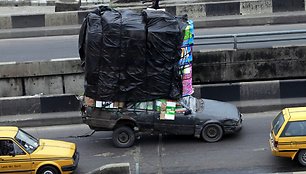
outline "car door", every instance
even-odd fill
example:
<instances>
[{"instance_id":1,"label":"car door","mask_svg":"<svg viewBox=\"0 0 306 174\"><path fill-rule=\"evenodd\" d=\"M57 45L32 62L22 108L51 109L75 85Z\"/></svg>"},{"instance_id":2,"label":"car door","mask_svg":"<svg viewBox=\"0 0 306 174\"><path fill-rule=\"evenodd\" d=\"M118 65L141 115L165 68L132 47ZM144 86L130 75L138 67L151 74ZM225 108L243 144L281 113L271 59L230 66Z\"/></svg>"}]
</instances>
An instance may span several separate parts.
<instances>
[{"instance_id":1,"label":"car door","mask_svg":"<svg viewBox=\"0 0 306 174\"><path fill-rule=\"evenodd\" d=\"M283 137L290 137L290 146L292 150L306 149L306 142L305 138L306 134L306 121L290 121L292 122L288 122L283 132Z\"/></svg>"},{"instance_id":2,"label":"car door","mask_svg":"<svg viewBox=\"0 0 306 174\"><path fill-rule=\"evenodd\" d=\"M306 122L304 121L289 121L286 125L281 134L279 138L278 147L279 145L279 151L282 152L283 156L292 157L293 157L295 153L299 151L299 149L303 149L306 148L306 142L305 138L306 134Z\"/></svg>"},{"instance_id":3,"label":"car door","mask_svg":"<svg viewBox=\"0 0 306 174\"><path fill-rule=\"evenodd\" d=\"M16 142L11 139L0 139L0 149L2 150L0 156L0 173L13 173L28 174L32 172L32 163L30 157L30 155L25 152ZM5 147L3 146L7 143L11 143L12 147L12 148L8 154L8 151L4 152Z\"/></svg>"},{"instance_id":4,"label":"car door","mask_svg":"<svg viewBox=\"0 0 306 174\"><path fill-rule=\"evenodd\" d=\"M141 102L133 103L129 108L128 106L127 110L121 111L119 111L120 117L123 118L131 119L135 120L140 129L144 130L145 129L153 129L153 117L155 112L157 112L152 108L154 108L154 104L153 101L149 101L147 102Z\"/></svg>"},{"instance_id":5,"label":"car door","mask_svg":"<svg viewBox=\"0 0 306 174\"><path fill-rule=\"evenodd\" d=\"M194 128L194 115L186 109L183 108L183 110L181 109L176 109L174 119L165 119L161 118L160 112L156 112L154 116L154 128L159 131L163 133L169 133L179 135L190 135L194 134L195 129ZM177 106L181 104L176 102Z\"/></svg>"}]
</instances>

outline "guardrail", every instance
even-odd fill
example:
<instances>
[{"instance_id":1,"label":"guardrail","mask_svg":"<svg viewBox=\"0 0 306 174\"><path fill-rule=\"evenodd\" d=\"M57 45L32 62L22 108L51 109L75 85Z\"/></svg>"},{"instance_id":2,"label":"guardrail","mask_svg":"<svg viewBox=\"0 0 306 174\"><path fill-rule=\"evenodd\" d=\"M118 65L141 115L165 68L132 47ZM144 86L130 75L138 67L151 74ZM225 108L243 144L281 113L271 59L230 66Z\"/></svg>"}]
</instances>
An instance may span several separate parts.
<instances>
[{"instance_id":1,"label":"guardrail","mask_svg":"<svg viewBox=\"0 0 306 174\"><path fill-rule=\"evenodd\" d=\"M233 49L238 49L238 44L258 43L267 42L288 41L306 40L306 36L291 36L293 35L302 34L306 34L306 30L292 30L288 31L281 31L261 32L248 33L232 34L222 34L218 35L200 36L195 36L195 40L196 40L195 46L214 45L218 45L233 44ZM277 38L270 38L265 36L281 36ZM247 38L249 37L266 37L264 38L255 39L253 38ZM219 39L225 39L225 41L215 41Z\"/></svg>"}]
</instances>

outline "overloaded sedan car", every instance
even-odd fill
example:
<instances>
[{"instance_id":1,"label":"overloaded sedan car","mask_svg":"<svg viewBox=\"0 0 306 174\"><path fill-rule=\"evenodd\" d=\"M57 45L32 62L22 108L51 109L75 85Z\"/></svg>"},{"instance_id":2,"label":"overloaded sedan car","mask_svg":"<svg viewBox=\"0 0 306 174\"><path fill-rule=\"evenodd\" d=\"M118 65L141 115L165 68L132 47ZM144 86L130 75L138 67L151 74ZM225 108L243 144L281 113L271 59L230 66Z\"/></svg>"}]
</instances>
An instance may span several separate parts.
<instances>
[{"instance_id":1,"label":"overloaded sedan car","mask_svg":"<svg viewBox=\"0 0 306 174\"><path fill-rule=\"evenodd\" d=\"M65 174L72 173L76 169L79 160L79 156L76 145L72 143L62 141L43 139L37 139L21 129L17 127L4 126L0 126L0 173L22 173L45 174Z\"/></svg>"},{"instance_id":2,"label":"overloaded sedan car","mask_svg":"<svg viewBox=\"0 0 306 174\"><path fill-rule=\"evenodd\" d=\"M237 107L229 103L206 99L197 99L191 96L187 96L178 101L171 101L159 100L146 102L124 103L101 102L99 101L91 102L88 107L86 99L82 108L82 118L84 123L88 125L92 129L98 131L113 131L112 139L115 146L118 147L129 147L133 145L136 137L137 137L143 133L157 133L183 135L192 135L196 137L201 138L208 142L216 142L220 140L224 134L230 134L239 131L242 127L242 115L237 108Z\"/></svg>"}]
</instances>

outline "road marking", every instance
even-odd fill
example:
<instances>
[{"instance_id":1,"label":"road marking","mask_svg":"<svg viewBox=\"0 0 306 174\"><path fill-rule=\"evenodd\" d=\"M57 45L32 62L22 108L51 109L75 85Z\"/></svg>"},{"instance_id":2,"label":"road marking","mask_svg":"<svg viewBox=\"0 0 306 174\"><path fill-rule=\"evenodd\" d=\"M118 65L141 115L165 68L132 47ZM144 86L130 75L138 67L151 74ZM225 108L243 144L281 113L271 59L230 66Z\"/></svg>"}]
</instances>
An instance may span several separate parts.
<instances>
[{"instance_id":1,"label":"road marking","mask_svg":"<svg viewBox=\"0 0 306 174\"><path fill-rule=\"evenodd\" d=\"M49 60L52 62L59 61L73 60L80 60L80 58L76 57L74 58L57 58Z\"/></svg>"},{"instance_id":2,"label":"road marking","mask_svg":"<svg viewBox=\"0 0 306 174\"><path fill-rule=\"evenodd\" d=\"M106 152L108 153L97 154L93 156L98 157L102 157L100 156L105 157L109 157L114 155L114 153Z\"/></svg>"},{"instance_id":3,"label":"road marking","mask_svg":"<svg viewBox=\"0 0 306 174\"><path fill-rule=\"evenodd\" d=\"M268 149L266 148L256 148L258 149L254 149L252 150L256 152L261 151L266 151Z\"/></svg>"},{"instance_id":4,"label":"road marking","mask_svg":"<svg viewBox=\"0 0 306 174\"><path fill-rule=\"evenodd\" d=\"M159 157L158 166L158 174L162 174L162 134L159 134L159 135L158 150L157 148L158 152L158 159Z\"/></svg>"},{"instance_id":5,"label":"road marking","mask_svg":"<svg viewBox=\"0 0 306 174\"><path fill-rule=\"evenodd\" d=\"M275 174L306 174L306 171L302 171L298 172L284 172L272 173Z\"/></svg>"},{"instance_id":6,"label":"road marking","mask_svg":"<svg viewBox=\"0 0 306 174\"><path fill-rule=\"evenodd\" d=\"M11 62L0 62L0 65L6 65L11 64L15 64L17 63L13 61Z\"/></svg>"}]
</instances>

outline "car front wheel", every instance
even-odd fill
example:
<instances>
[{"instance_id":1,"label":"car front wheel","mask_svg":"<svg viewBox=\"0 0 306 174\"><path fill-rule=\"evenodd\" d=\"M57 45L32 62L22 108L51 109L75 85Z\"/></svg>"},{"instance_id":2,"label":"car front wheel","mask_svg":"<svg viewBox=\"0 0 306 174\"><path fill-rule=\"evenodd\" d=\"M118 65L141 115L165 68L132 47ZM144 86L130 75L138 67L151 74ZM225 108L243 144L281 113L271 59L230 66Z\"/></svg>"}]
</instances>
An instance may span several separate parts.
<instances>
[{"instance_id":1,"label":"car front wheel","mask_svg":"<svg viewBox=\"0 0 306 174\"><path fill-rule=\"evenodd\" d=\"M211 143L219 141L223 136L223 130L221 126L217 124L209 124L205 126L202 131L202 138L206 141Z\"/></svg>"},{"instance_id":2,"label":"car front wheel","mask_svg":"<svg viewBox=\"0 0 306 174\"><path fill-rule=\"evenodd\" d=\"M113 142L116 147L125 148L129 147L133 145L135 140L135 134L133 130L129 127L125 126L120 127L116 128L113 132L112 138Z\"/></svg>"},{"instance_id":3,"label":"car front wheel","mask_svg":"<svg viewBox=\"0 0 306 174\"><path fill-rule=\"evenodd\" d=\"M38 174L59 174L58 170L54 167L52 166L45 166L41 168L38 172Z\"/></svg>"},{"instance_id":4,"label":"car front wheel","mask_svg":"<svg viewBox=\"0 0 306 174\"><path fill-rule=\"evenodd\" d=\"M298 154L298 160L301 165L306 166L306 150L301 150Z\"/></svg>"}]
</instances>

